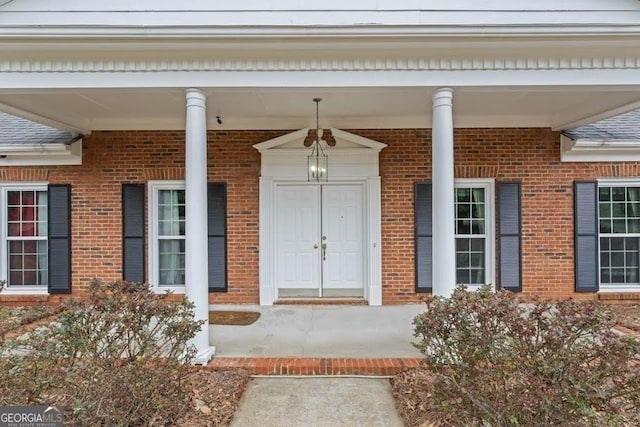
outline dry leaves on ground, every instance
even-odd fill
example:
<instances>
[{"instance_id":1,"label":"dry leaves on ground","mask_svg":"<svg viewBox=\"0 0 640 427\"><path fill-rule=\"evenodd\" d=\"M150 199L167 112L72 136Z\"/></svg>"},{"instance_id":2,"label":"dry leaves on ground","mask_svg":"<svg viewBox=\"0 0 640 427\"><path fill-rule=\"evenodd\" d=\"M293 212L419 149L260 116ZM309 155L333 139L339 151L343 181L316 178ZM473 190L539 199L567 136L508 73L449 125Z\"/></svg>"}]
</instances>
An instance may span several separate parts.
<instances>
[{"instance_id":1,"label":"dry leaves on ground","mask_svg":"<svg viewBox=\"0 0 640 427\"><path fill-rule=\"evenodd\" d=\"M607 309L611 311L617 323L625 327L640 333L640 305L607 305Z\"/></svg>"},{"instance_id":2,"label":"dry leaves on ground","mask_svg":"<svg viewBox=\"0 0 640 427\"><path fill-rule=\"evenodd\" d=\"M237 369L216 371L204 368L193 368L190 372L188 379L188 389L192 392L188 399L188 404L191 409L184 416L178 424L196 427L215 426L229 426L239 402L249 380L249 373L244 370Z\"/></svg>"}]
</instances>

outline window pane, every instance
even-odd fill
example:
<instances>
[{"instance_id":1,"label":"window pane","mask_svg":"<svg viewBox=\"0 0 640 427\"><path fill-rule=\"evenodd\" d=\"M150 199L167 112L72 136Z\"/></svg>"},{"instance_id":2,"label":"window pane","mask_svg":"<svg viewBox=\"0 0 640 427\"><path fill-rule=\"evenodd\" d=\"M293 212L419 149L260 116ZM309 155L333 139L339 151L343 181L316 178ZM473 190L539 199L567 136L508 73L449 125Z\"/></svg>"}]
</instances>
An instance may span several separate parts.
<instances>
[{"instance_id":1,"label":"window pane","mask_svg":"<svg viewBox=\"0 0 640 427\"><path fill-rule=\"evenodd\" d=\"M472 223L472 227L471 234L483 234L485 233L484 224L485 226L484 220L473 220Z\"/></svg>"},{"instance_id":2,"label":"window pane","mask_svg":"<svg viewBox=\"0 0 640 427\"><path fill-rule=\"evenodd\" d=\"M472 267L479 268L483 268L484 266L484 253L472 253L471 256L471 261L470 266Z\"/></svg>"},{"instance_id":3,"label":"window pane","mask_svg":"<svg viewBox=\"0 0 640 427\"><path fill-rule=\"evenodd\" d=\"M10 241L8 257L9 259L9 286L40 286L47 285L48 279L48 271L47 244L46 240L36 240L21 241L16 240Z\"/></svg>"},{"instance_id":4,"label":"window pane","mask_svg":"<svg viewBox=\"0 0 640 427\"><path fill-rule=\"evenodd\" d=\"M9 191L7 194L9 204L7 208L7 233L9 237L32 236L37 236L46 237L47 233L47 195L46 191Z\"/></svg>"},{"instance_id":5,"label":"window pane","mask_svg":"<svg viewBox=\"0 0 640 427\"><path fill-rule=\"evenodd\" d=\"M603 187L599 188L599 201L609 201L611 200L610 193L611 192L610 187Z\"/></svg>"},{"instance_id":6,"label":"window pane","mask_svg":"<svg viewBox=\"0 0 640 427\"><path fill-rule=\"evenodd\" d=\"M473 207L473 218L480 219L484 219L484 204L474 204Z\"/></svg>"},{"instance_id":7,"label":"window pane","mask_svg":"<svg viewBox=\"0 0 640 427\"><path fill-rule=\"evenodd\" d=\"M469 220L460 220L456 221L457 226L456 229L457 234L471 234L471 225Z\"/></svg>"},{"instance_id":8,"label":"window pane","mask_svg":"<svg viewBox=\"0 0 640 427\"><path fill-rule=\"evenodd\" d=\"M639 241L638 237L610 237L610 238L600 238L600 279L602 284L619 284L630 283L634 284L638 283L638 273L640 266L640 260Z\"/></svg>"},{"instance_id":9,"label":"window pane","mask_svg":"<svg viewBox=\"0 0 640 427\"><path fill-rule=\"evenodd\" d=\"M484 203L484 189L482 188L475 188L473 189L472 190L472 201L478 203Z\"/></svg>"},{"instance_id":10,"label":"window pane","mask_svg":"<svg viewBox=\"0 0 640 427\"><path fill-rule=\"evenodd\" d=\"M468 188L458 188L454 191L456 191L456 200L459 202L470 202L471 200L471 190Z\"/></svg>"},{"instance_id":11,"label":"window pane","mask_svg":"<svg viewBox=\"0 0 640 427\"><path fill-rule=\"evenodd\" d=\"M610 249L614 251L619 251L624 249L624 238L620 237L616 237L614 238L610 238L609 241Z\"/></svg>"},{"instance_id":12,"label":"window pane","mask_svg":"<svg viewBox=\"0 0 640 427\"><path fill-rule=\"evenodd\" d=\"M170 239L161 239L159 242L159 286L172 286L185 284L185 243L184 239L168 240Z\"/></svg>"},{"instance_id":13,"label":"window pane","mask_svg":"<svg viewBox=\"0 0 640 427\"><path fill-rule=\"evenodd\" d=\"M613 233L626 233L626 221L623 219L614 219L613 222Z\"/></svg>"},{"instance_id":14,"label":"window pane","mask_svg":"<svg viewBox=\"0 0 640 427\"><path fill-rule=\"evenodd\" d=\"M620 267L624 266L624 261L625 259L624 252L614 252L612 253L611 254L611 265L615 267Z\"/></svg>"},{"instance_id":15,"label":"window pane","mask_svg":"<svg viewBox=\"0 0 640 427\"><path fill-rule=\"evenodd\" d=\"M611 233L612 228L611 224L611 220L607 220L600 220L600 233Z\"/></svg>"},{"instance_id":16,"label":"window pane","mask_svg":"<svg viewBox=\"0 0 640 427\"><path fill-rule=\"evenodd\" d=\"M472 285L481 284L485 284L485 239L475 238L456 238L456 272L457 282Z\"/></svg>"},{"instance_id":17,"label":"window pane","mask_svg":"<svg viewBox=\"0 0 640 427\"><path fill-rule=\"evenodd\" d=\"M470 271L467 269L457 269L456 272L456 280L457 284L470 284Z\"/></svg>"},{"instance_id":18,"label":"window pane","mask_svg":"<svg viewBox=\"0 0 640 427\"><path fill-rule=\"evenodd\" d=\"M600 218L609 218L611 215L611 205L608 203L600 203L599 206L599 212Z\"/></svg>"},{"instance_id":19,"label":"window pane","mask_svg":"<svg viewBox=\"0 0 640 427\"><path fill-rule=\"evenodd\" d=\"M470 210L470 205L468 204L457 204L456 208L457 218L460 219L469 218L471 217Z\"/></svg>"},{"instance_id":20,"label":"window pane","mask_svg":"<svg viewBox=\"0 0 640 427\"><path fill-rule=\"evenodd\" d=\"M485 284L484 271L484 269L471 269L470 273L470 280L469 284L480 285Z\"/></svg>"},{"instance_id":21,"label":"window pane","mask_svg":"<svg viewBox=\"0 0 640 427\"><path fill-rule=\"evenodd\" d=\"M485 239L483 238L473 238L475 239L470 239L471 241L471 250L476 252L480 251L484 254L485 244Z\"/></svg>"},{"instance_id":22,"label":"window pane","mask_svg":"<svg viewBox=\"0 0 640 427\"><path fill-rule=\"evenodd\" d=\"M610 269L611 273L611 283L625 283L625 273L624 268L612 268Z\"/></svg>"},{"instance_id":23,"label":"window pane","mask_svg":"<svg viewBox=\"0 0 640 427\"><path fill-rule=\"evenodd\" d=\"M624 203L613 203L612 206L612 216L615 218L624 218L626 215L626 208Z\"/></svg>"},{"instance_id":24,"label":"window pane","mask_svg":"<svg viewBox=\"0 0 640 427\"><path fill-rule=\"evenodd\" d=\"M636 202L640 200L640 187L628 187L626 188L627 196L627 200L632 202Z\"/></svg>"},{"instance_id":25,"label":"window pane","mask_svg":"<svg viewBox=\"0 0 640 427\"><path fill-rule=\"evenodd\" d=\"M456 251L468 251L470 246L470 244L469 239L461 238L457 238L456 241Z\"/></svg>"},{"instance_id":26,"label":"window pane","mask_svg":"<svg viewBox=\"0 0 640 427\"><path fill-rule=\"evenodd\" d=\"M612 187L611 190L611 197L613 201L623 201L625 200L626 192L624 187Z\"/></svg>"},{"instance_id":27,"label":"window pane","mask_svg":"<svg viewBox=\"0 0 640 427\"><path fill-rule=\"evenodd\" d=\"M456 266L461 268L470 266L469 265L469 253L463 252L462 253L458 252L456 255Z\"/></svg>"},{"instance_id":28,"label":"window pane","mask_svg":"<svg viewBox=\"0 0 640 427\"><path fill-rule=\"evenodd\" d=\"M184 190L158 190L158 236L181 236L185 235L184 228L185 213L184 198Z\"/></svg>"}]
</instances>

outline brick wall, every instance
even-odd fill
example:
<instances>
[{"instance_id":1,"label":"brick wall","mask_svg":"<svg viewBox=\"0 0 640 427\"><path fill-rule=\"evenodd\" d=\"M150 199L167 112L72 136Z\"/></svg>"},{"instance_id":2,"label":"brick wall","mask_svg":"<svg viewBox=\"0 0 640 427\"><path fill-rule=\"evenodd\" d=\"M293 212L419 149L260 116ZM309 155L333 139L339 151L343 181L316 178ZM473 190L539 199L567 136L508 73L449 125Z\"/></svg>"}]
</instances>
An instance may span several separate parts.
<instances>
[{"instance_id":1,"label":"brick wall","mask_svg":"<svg viewBox=\"0 0 640 427\"><path fill-rule=\"evenodd\" d=\"M546 129L462 129L455 132L456 177L489 177L501 180L518 180L522 182L523 286L525 294L556 298L563 297L594 298L591 294L574 294L573 289L573 181L591 179L603 176L640 176L640 164L613 165L606 163L559 163L559 134ZM84 140L83 166L59 167L0 167L0 181L45 181L72 185L73 254L72 259L74 291L82 290L94 276L110 281L121 277L121 184L161 179L184 179L184 134L180 131L129 131L125 132L96 132ZM259 219L258 182L261 158L252 145L284 134L289 131L212 131L208 133L209 181L227 182L228 200L228 292L209 296L212 303L258 303L258 271ZM419 301L422 296L414 293L413 193L415 181L429 180L431 173L430 129L406 129L402 130L358 130L353 132L389 145L381 152L380 167L382 179L382 216L383 304L393 304Z\"/></svg>"}]
</instances>

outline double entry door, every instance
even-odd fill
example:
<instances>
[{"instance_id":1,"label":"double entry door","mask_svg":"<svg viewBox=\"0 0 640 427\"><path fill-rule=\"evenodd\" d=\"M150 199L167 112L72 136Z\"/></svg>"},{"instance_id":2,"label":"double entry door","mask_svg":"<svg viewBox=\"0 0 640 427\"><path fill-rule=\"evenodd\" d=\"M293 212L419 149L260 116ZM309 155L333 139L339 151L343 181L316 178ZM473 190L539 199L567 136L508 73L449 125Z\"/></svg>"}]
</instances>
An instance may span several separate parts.
<instances>
[{"instance_id":1,"label":"double entry door","mask_svg":"<svg viewBox=\"0 0 640 427\"><path fill-rule=\"evenodd\" d=\"M279 297L362 297L364 288L363 219L363 186L358 184L302 184L300 185L277 185L276 190L276 239L275 274Z\"/></svg>"}]
</instances>

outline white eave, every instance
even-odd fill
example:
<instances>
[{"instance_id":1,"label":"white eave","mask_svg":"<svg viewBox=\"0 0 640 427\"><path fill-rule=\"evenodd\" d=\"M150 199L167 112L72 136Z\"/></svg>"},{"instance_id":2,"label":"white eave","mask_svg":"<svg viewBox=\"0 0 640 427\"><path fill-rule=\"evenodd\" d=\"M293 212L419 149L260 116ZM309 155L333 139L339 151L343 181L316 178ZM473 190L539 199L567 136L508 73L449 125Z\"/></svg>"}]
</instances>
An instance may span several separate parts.
<instances>
[{"instance_id":1,"label":"white eave","mask_svg":"<svg viewBox=\"0 0 640 427\"><path fill-rule=\"evenodd\" d=\"M609 161L613 162L632 161L640 161L640 140L608 140L578 139L574 140L562 134L561 139L561 162L590 162Z\"/></svg>"},{"instance_id":2,"label":"white eave","mask_svg":"<svg viewBox=\"0 0 640 427\"><path fill-rule=\"evenodd\" d=\"M82 138L70 144L60 143L32 144L0 144L0 166L30 166L53 165L78 165L82 164Z\"/></svg>"}]
</instances>

